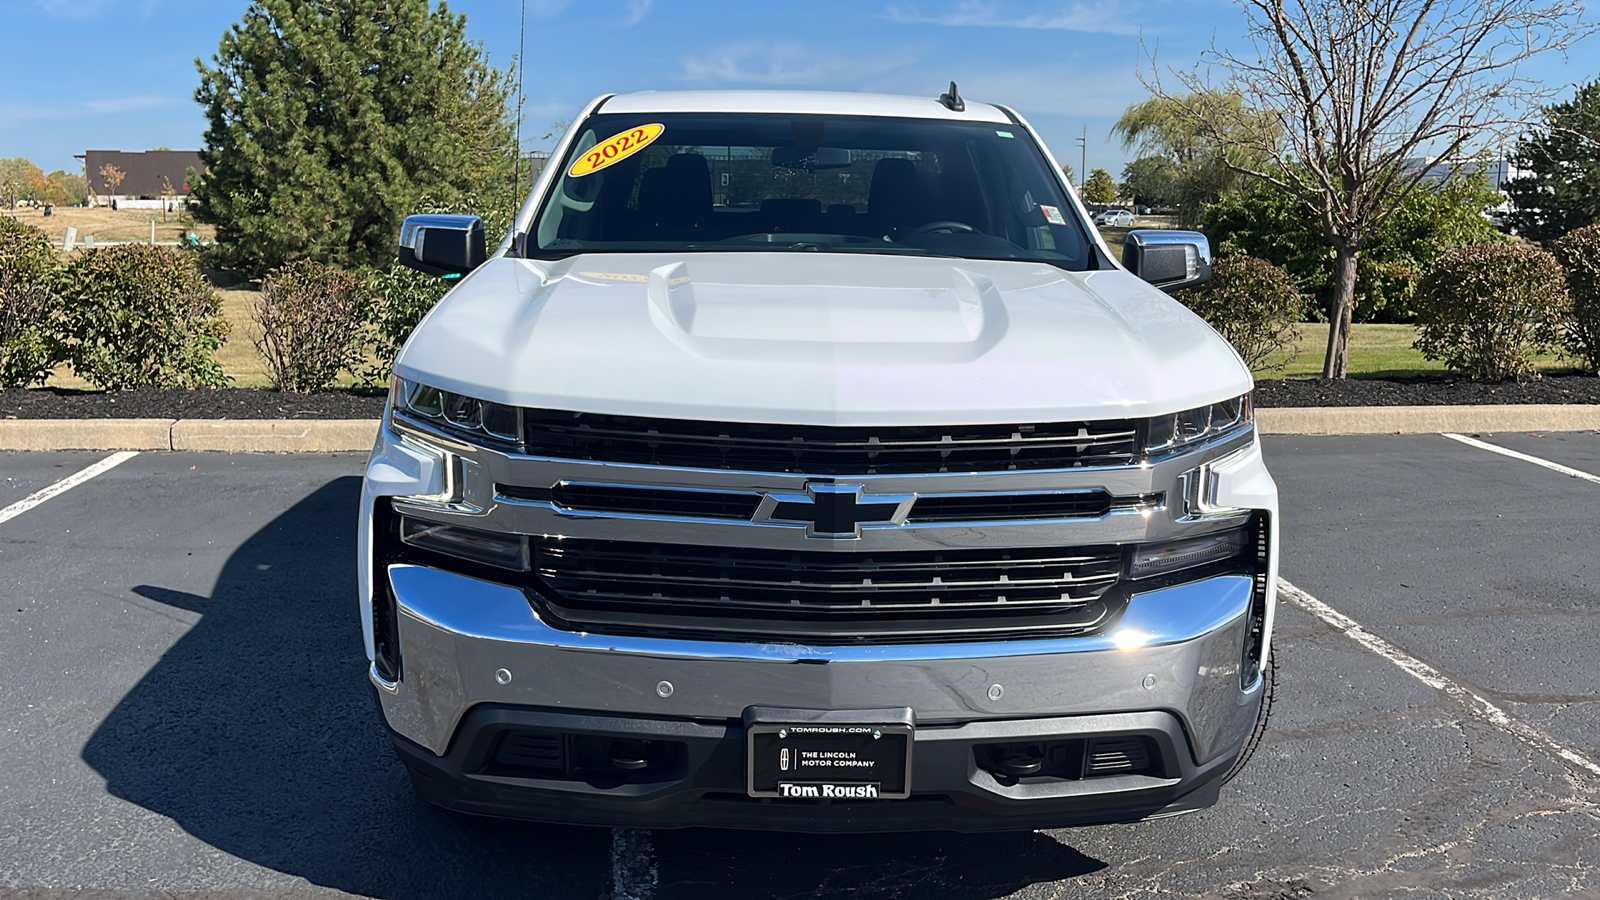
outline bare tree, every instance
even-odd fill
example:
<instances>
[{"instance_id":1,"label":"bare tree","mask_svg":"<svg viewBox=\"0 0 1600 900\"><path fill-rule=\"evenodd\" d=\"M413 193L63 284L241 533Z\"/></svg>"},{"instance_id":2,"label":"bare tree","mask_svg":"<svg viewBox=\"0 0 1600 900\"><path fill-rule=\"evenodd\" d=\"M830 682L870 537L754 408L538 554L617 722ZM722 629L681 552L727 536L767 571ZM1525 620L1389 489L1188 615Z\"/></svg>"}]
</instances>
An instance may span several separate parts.
<instances>
[{"instance_id":1,"label":"bare tree","mask_svg":"<svg viewBox=\"0 0 1600 900\"><path fill-rule=\"evenodd\" d=\"M1583 20L1583 5L1575 0L1246 0L1248 53L1213 46L1206 61L1227 73L1222 88L1242 96L1277 123L1280 140L1256 147L1269 162L1254 167L1229 154L1230 167L1269 182L1297 197L1317 218L1336 258L1324 378L1345 378L1358 262L1362 248L1405 197L1428 177L1430 166L1414 164L1417 157L1430 156L1437 165L1456 166L1469 139L1481 134L1487 142L1524 128L1548 90L1525 76L1519 67L1538 54L1564 50L1596 30ZM1158 82L1151 89L1159 97L1179 103L1198 125L1221 135L1225 126L1205 104L1185 103L1185 95L1163 93ZM1188 97L1214 90L1197 72L1179 74Z\"/></svg>"},{"instance_id":2,"label":"bare tree","mask_svg":"<svg viewBox=\"0 0 1600 900\"><path fill-rule=\"evenodd\" d=\"M113 164L108 163L99 168L99 173L109 195L114 199L120 186L126 178L126 173L121 170Z\"/></svg>"},{"instance_id":3,"label":"bare tree","mask_svg":"<svg viewBox=\"0 0 1600 900\"><path fill-rule=\"evenodd\" d=\"M170 211L177 193L168 176L163 175L162 179L163 215L162 220L165 224L167 220L168 212Z\"/></svg>"}]
</instances>

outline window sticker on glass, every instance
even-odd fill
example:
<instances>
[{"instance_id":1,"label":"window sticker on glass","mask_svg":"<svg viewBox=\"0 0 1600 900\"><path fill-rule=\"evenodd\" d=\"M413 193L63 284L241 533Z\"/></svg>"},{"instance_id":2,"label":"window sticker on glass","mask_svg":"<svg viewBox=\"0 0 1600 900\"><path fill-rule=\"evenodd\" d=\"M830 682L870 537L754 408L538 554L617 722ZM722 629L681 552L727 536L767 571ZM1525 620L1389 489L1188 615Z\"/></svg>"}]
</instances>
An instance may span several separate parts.
<instances>
[{"instance_id":1,"label":"window sticker on glass","mask_svg":"<svg viewBox=\"0 0 1600 900\"><path fill-rule=\"evenodd\" d=\"M633 155L658 138L664 131L664 125L653 123L644 125L616 135L598 144L575 161L569 169L568 176L574 178L585 176L608 167Z\"/></svg>"},{"instance_id":2,"label":"window sticker on glass","mask_svg":"<svg viewBox=\"0 0 1600 900\"><path fill-rule=\"evenodd\" d=\"M1040 207L1049 223L1057 225L1065 225L1066 221L1061 211L1058 207L1050 205L1041 205Z\"/></svg>"},{"instance_id":3,"label":"window sticker on glass","mask_svg":"<svg viewBox=\"0 0 1600 900\"><path fill-rule=\"evenodd\" d=\"M1006 131L996 130L996 135L1002 138L1014 139L1013 133Z\"/></svg>"}]
</instances>

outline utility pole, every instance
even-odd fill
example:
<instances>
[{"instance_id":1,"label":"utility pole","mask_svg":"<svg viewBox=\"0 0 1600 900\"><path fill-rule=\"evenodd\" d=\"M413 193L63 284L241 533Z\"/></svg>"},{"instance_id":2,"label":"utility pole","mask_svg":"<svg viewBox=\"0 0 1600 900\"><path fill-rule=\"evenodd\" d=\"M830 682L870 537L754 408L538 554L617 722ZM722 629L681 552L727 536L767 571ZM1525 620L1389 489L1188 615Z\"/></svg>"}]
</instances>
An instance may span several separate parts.
<instances>
[{"instance_id":1,"label":"utility pole","mask_svg":"<svg viewBox=\"0 0 1600 900\"><path fill-rule=\"evenodd\" d=\"M1086 161L1087 127L1085 124L1083 130L1083 136L1074 140L1079 144L1081 151L1080 167L1079 171L1080 181L1080 191L1086 188L1086 183L1088 175Z\"/></svg>"}]
</instances>

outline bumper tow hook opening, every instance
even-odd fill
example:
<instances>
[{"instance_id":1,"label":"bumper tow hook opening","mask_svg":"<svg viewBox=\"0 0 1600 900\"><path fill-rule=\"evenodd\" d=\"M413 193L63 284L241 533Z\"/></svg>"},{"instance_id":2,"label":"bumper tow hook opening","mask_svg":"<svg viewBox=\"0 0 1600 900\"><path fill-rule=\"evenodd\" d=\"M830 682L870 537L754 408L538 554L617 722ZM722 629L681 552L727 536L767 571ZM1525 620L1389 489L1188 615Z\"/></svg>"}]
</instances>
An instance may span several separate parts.
<instances>
[{"instance_id":1,"label":"bumper tow hook opening","mask_svg":"<svg viewBox=\"0 0 1600 900\"><path fill-rule=\"evenodd\" d=\"M650 765L659 754L653 752L649 741L616 741L610 745L608 753L610 763L617 768L630 771L642 770Z\"/></svg>"},{"instance_id":2,"label":"bumper tow hook opening","mask_svg":"<svg viewBox=\"0 0 1600 900\"><path fill-rule=\"evenodd\" d=\"M998 773L1013 777L1022 777L1037 774L1042 770L1044 762L1044 749L1042 744L1030 743L1028 744L1008 744L997 747L992 757L994 767Z\"/></svg>"}]
</instances>

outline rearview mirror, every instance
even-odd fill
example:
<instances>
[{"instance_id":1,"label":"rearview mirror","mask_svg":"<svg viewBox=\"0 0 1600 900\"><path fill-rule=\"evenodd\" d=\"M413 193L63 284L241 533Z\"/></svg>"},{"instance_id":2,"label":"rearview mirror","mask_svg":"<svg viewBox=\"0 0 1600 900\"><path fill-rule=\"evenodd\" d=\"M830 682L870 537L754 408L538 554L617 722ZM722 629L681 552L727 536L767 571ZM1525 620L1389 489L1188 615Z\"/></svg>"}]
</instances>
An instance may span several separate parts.
<instances>
[{"instance_id":1,"label":"rearview mirror","mask_svg":"<svg viewBox=\"0 0 1600 900\"><path fill-rule=\"evenodd\" d=\"M487 255L483 221L475 216L434 214L409 216L404 220L399 245L399 261L404 265L430 275L447 278L457 277L473 270L486 261Z\"/></svg>"},{"instance_id":2,"label":"rearview mirror","mask_svg":"<svg viewBox=\"0 0 1600 900\"><path fill-rule=\"evenodd\" d=\"M1174 230L1140 229L1128 232L1124 241L1122 263L1129 271L1164 291L1169 291L1205 284L1211 278L1211 256L1208 239L1198 232Z\"/></svg>"}]
</instances>

